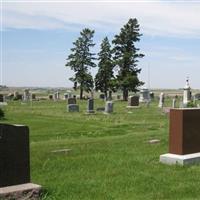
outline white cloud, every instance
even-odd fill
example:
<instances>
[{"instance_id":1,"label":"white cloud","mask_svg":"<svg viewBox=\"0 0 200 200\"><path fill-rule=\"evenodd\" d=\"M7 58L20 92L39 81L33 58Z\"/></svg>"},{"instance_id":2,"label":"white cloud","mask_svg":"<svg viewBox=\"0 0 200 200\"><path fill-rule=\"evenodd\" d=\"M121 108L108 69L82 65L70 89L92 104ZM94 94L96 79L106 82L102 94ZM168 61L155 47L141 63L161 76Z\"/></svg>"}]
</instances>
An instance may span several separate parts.
<instances>
[{"instance_id":1,"label":"white cloud","mask_svg":"<svg viewBox=\"0 0 200 200\"><path fill-rule=\"evenodd\" d=\"M145 2L125 3L120 2L110 3L87 2L65 3L54 2L44 3L40 2L34 3L29 2L25 3L3 3L3 26L9 28L23 28L46 29L74 29L81 25L87 26L104 31L112 32L116 31L131 17L137 17L141 26L141 32L145 34L152 35L187 37L200 37L200 2L193 3L185 2L170 2Z\"/></svg>"}]
</instances>

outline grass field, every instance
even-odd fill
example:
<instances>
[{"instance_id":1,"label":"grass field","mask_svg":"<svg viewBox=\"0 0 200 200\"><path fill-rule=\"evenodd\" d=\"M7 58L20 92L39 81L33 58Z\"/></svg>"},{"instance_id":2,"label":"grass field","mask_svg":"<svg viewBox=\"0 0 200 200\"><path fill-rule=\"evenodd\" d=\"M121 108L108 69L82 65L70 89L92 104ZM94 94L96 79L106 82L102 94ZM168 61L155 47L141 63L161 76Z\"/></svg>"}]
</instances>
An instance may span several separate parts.
<instances>
[{"instance_id":1,"label":"grass field","mask_svg":"<svg viewBox=\"0 0 200 200\"><path fill-rule=\"evenodd\" d=\"M44 190L41 199L46 200L110 200L155 199L200 199L200 166L180 167L182 166L169 166L159 163L159 155L168 152L168 117L157 108L158 102L153 102L148 109L143 105L140 109L128 110L126 109L127 102L116 101L114 105L114 113L110 115L105 115L99 112L94 115L85 115L87 101L79 102L81 113L68 113L66 110L66 102L36 101L32 103L22 104L19 102L9 102L9 104L5 109L6 119L1 122L28 125L30 129L31 169L32 182L42 185ZM67 153L52 153L52 151L61 149L72 149ZM151 144L147 143L152 139L159 139L161 143ZM98 100L95 103L95 107L104 105L104 101Z\"/></svg>"}]
</instances>

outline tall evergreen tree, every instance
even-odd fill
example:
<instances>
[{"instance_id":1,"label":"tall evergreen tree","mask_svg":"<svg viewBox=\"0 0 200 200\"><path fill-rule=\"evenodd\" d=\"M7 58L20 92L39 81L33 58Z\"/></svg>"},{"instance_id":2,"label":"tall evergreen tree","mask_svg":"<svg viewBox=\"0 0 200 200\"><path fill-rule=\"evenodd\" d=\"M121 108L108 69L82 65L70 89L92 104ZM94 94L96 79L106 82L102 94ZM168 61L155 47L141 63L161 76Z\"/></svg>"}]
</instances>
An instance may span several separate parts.
<instances>
[{"instance_id":1,"label":"tall evergreen tree","mask_svg":"<svg viewBox=\"0 0 200 200\"><path fill-rule=\"evenodd\" d=\"M139 49L135 47L135 42L136 42L140 41L140 37L141 35L139 32L139 25L137 19L131 19L133 18L129 19L128 23L124 25L119 34L120 35L115 35L115 39L111 42L115 45L113 50L114 54L115 66L119 67L119 69L117 77L117 82L120 89L122 89L123 93L123 100L127 100L128 98L128 92L131 91L135 92L137 91L137 87L143 84L143 82L139 81L138 77L138 73L140 73L141 69L137 68L138 64L138 58L141 58L145 55L138 53Z\"/></svg>"},{"instance_id":2,"label":"tall evergreen tree","mask_svg":"<svg viewBox=\"0 0 200 200\"><path fill-rule=\"evenodd\" d=\"M104 93L107 98L108 92L108 91L112 91L114 89L113 85L114 79L113 66L112 57L111 46L107 37L105 37L102 42L101 45L101 49L99 53L98 54L98 61L99 59L98 68L99 68L97 73L95 77L95 89L98 90L99 90Z\"/></svg>"},{"instance_id":3,"label":"tall evergreen tree","mask_svg":"<svg viewBox=\"0 0 200 200\"><path fill-rule=\"evenodd\" d=\"M95 54L90 52L90 48L94 46L96 44L94 44L92 39L94 34L94 30L91 30L87 28L85 28L80 33L80 37L74 42L73 43L74 47L70 49L72 53L68 56L66 65L64 66L70 67L75 73L74 77L71 77L70 80L75 83L74 84L74 89L80 88L80 99L84 98L83 97L83 91L87 91L88 92L92 90L93 86L93 78L89 71L90 67L95 67L96 65L93 61L95 60L94 56Z\"/></svg>"}]
</instances>

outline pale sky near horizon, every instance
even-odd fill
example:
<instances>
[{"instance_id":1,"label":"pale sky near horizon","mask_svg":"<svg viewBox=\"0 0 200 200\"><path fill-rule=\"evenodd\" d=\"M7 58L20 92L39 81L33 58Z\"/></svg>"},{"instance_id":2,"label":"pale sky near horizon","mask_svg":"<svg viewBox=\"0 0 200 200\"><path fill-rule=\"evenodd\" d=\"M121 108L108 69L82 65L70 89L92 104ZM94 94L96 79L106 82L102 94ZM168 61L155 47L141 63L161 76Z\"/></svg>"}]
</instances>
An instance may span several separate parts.
<instances>
[{"instance_id":1,"label":"pale sky near horizon","mask_svg":"<svg viewBox=\"0 0 200 200\"><path fill-rule=\"evenodd\" d=\"M140 31L143 35L140 42L135 45L140 48L140 52L145 54L144 58L140 60L139 65L142 70L139 76L142 81L146 82L146 86L150 85L151 88L182 88L185 84L186 77L189 76L191 88L200 89L200 1L170 1L160 0L152 1L148 0L144 1L105 1L86 1L82 0L76 1L41 1L43 0L31 1L3 0L1 3L1 66L2 75L1 84L9 86L14 86L69 87L74 84L68 80L74 73L65 67L66 59L69 54L74 42L83 28L88 27L95 30L94 41L96 44L92 52L98 53L101 41L106 35L111 42L115 34L119 33L121 27L127 22L129 18L137 18L140 25ZM97 72L97 67L91 71L93 75Z\"/></svg>"}]
</instances>

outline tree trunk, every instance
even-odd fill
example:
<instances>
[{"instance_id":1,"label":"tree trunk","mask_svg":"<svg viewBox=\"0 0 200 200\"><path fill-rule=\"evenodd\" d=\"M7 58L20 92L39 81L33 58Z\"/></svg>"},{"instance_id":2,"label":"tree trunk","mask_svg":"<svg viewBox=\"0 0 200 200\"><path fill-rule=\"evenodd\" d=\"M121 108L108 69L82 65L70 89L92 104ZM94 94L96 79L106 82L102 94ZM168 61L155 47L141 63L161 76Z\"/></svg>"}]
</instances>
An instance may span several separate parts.
<instances>
[{"instance_id":1,"label":"tree trunk","mask_svg":"<svg viewBox=\"0 0 200 200\"><path fill-rule=\"evenodd\" d=\"M83 89L81 85L80 90L80 99L83 99Z\"/></svg>"},{"instance_id":2,"label":"tree trunk","mask_svg":"<svg viewBox=\"0 0 200 200\"><path fill-rule=\"evenodd\" d=\"M126 101L128 100L128 91L125 87L123 90L123 100Z\"/></svg>"}]
</instances>

